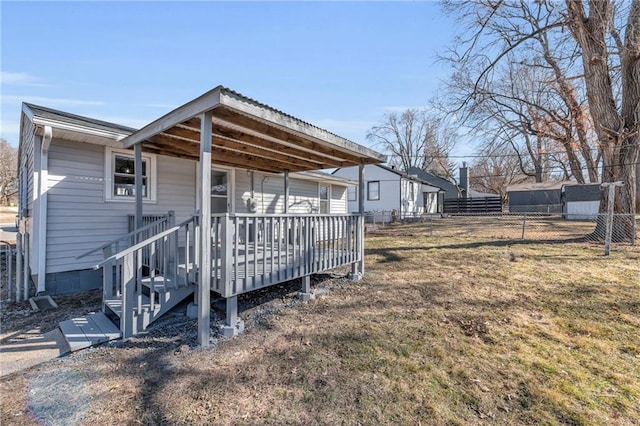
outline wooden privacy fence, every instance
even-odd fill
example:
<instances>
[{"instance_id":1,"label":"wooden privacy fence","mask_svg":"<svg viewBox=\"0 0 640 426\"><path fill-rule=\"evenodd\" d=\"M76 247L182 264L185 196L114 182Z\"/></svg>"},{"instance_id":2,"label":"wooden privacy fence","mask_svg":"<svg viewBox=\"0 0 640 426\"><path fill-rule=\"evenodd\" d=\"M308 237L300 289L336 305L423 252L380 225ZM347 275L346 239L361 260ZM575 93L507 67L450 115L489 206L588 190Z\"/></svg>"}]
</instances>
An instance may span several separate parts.
<instances>
[{"instance_id":1,"label":"wooden privacy fence","mask_svg":"<svg viewBox=\"0 0 640 426\"><path fill-rule=\"evenodd\" d=\"M453 214L454 213L497 213L502 212L502 201L500 197L483 197L481 198L463 198L444 200L443 208L445 213Z\"/></svg>"}]
</instances>

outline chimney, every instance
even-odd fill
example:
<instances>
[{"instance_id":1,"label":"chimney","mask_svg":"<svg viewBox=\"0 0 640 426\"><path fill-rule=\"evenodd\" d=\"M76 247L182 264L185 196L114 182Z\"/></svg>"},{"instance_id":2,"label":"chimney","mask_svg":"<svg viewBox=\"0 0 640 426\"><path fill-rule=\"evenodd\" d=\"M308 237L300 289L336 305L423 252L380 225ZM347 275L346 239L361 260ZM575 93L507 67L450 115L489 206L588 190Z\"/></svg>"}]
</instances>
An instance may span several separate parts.
<instances>
[{"instance_id":1,"label":"chimney","mask_svg":"<svg viewBox=\"0 0 640 426\"><path fill-rule=\"evenodd\" d=\"M469 170L465 161L462 166L459 170L459 184L463 192L463 197L465 198L469 198Z\"/></svg>"}]
</instances>

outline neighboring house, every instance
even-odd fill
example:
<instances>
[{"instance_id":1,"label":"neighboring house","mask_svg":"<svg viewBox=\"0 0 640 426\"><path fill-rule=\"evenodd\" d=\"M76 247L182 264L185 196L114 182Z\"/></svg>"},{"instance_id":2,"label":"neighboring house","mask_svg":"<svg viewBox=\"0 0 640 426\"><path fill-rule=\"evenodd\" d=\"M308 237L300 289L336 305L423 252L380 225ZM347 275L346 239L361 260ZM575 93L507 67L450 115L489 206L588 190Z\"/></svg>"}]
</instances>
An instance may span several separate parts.
<instances>
[{"instance_id":1,"label":"neighboring house","mask_svg":"<svg viewBox=\"0 0 640 426\"><path fill-rule=\"evenodd\" d=\"M509 186L507 192L510 212L541 213L547 213L564 214L567 219L583 219L597 217L601 197L600 184L580 184L568 181L558 182L527 183Z\"/></svg>"},{"instance_id":2,"label":"neighboring house","mask_svg":"<svg viewBox=\"0 0 640 426\"><path fill-rule=\"evenodd\" d=\"M540 183L526 183L508 186L506 190L508 198L509 212L523 212L562 213L561 187L568 182L544 182Z\"/></svg>"},{"instance_id":3,"label":"neighboring house","mask_svg":"<svg viewBox=\"0 0 640 426\"><path fill-rule=\"evenodd\" d=\"M395 210L399 219L415 218L422 214L439 213L443 210L438 202L438 195L442 190L426 181L402 172L392 167L379 164L371 164L364 167L364 178L365 182L364 193L364 211L369 212L389 212L384 216L384 220L391 220L391 212ZM348 179L357 179L359 171L357 166L334 169L333 175ZM349 188L348 197L349 203L348 207L350 212L357 211L359 203L356 187Z\"/></svg>"},{"instance_id":4,"label":"neighboring house","mask_svg":"<svg viewBox=\"0 0 640 426\"><path fill-rule=\"evenodd\" d=\"M104 311L119 317L123 336L135 334L180 300L197 291L202 330L208 314L208 291L214 291L227 299L228 327L236 333L237 294L300 277L308 290L308 275L338 266L351 265L354 279L363 273L363 223L359 214L353 215L347 207L347 189L359 183L317 171L340 166L383 162L385 156L220 86L138 130L30 104L22 104L19 156L20 203L18 236L23 265L21 283L34 285L36 293L63 294L104 286ZM202 264L200 258L212 258Z\"/></svg>"},{"instance_id":5,"label":"neighboring house","mask_svg":"<svg viewBox=\"0 0 640 426\"><path fill-rule=\"evenodd\" d=\"M501 197L497 194L479 192L470 188L469 175L469 169L465 162L459 170L459 185L449 179L434 174L416 167L412 167L409 172L411 176L415 176L441 188L442 188L439 203L442 207L441 211L445 213L477 213L498 212L502 212L502 202Z\"/></svg>"},{"instance_id":6,"label":"neighboring house","mask_svg":"<svg viewBox=\"0 0 640 426\"><path fill-rule=\"evenodd\" d=\"M409 168L408 174L428 182L432 185L439 187L442 191L441 194L442 200L456 199L464 197L464 185L459 185L449 179L429 172L416 167Z\"/></svg>"},{"instance_id":7,"label":"neighboring house","mask_svg":"<svg viewBox=\"0 0 640 426\"><path fill-rule=\"evenodd\" d=\"M573 220L578 220L593 219L597 218L599 213L600 203L602 196L602 189L600 184L577 184L573 185L563 185L561 189L561 195L563 206L563 216L568 219Z\"/></svg>"}]
</instances>

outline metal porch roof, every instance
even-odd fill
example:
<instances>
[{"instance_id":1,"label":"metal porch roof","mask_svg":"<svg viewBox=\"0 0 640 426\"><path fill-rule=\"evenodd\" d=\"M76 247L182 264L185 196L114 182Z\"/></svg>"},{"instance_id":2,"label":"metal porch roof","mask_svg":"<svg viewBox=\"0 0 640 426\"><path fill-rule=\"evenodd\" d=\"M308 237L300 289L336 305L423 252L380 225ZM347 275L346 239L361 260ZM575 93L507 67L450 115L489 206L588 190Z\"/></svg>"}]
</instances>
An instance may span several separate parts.
<instances>
[{"instance_id":1,"label":"metal porch roof","mask_svg":"<svg viewBox=\"0 0 640 426\"><path fill-rule=\"evenodd\" d=\"M254 100L222 86L219 86L174 110L123 139L124 148L130 148L139 143L145 151L166 155L198 160L200 149L201 113L212 111L212 163L274 173L316 170L384 162L386 156Z\"/></svg>"}]
</instances>

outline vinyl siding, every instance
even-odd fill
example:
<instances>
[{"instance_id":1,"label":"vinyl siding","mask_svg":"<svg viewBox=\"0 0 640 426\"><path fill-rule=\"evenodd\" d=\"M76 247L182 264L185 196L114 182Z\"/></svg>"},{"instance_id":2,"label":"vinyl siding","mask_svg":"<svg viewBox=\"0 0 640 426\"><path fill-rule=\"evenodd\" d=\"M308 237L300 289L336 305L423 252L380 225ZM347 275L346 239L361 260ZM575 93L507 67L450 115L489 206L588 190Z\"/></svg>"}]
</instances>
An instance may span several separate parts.
<instances>
[{"instance_id":1,"label":"vinyl siding","mask_svg":"<svg viewBox=\"0 0 640 426\"><path fill-rule=\"evenodd\" d=\"M49 150L48 205L47 236L47 265L46 272L50 273L89 268L101 260L101 253L78 260L74 258L83 252L100 245L128 232L128 215L135 213L135 203L127 201L105 201L105 147L97 145L80 143L54 139ZM171 210L175 211L177 223L194 213L195 207L195 162L181 159L157 156L157 199L155 203L145 202L143 206L143 214L163 214Z\"/></svg>"},{"instance_id":2,"label":"vinyl siding","mask_svg":"<svg viewBox=\"0 0 640 426\"><path fill-rule=\"evenodd\" d=\"M333 184L331 187L331 191L330 212L333 214L347 214L347 187L337 185Z\"/></svg>"},{"instance_id":3,"label":"vinyl siding","mask_svg":"<svg viewBox=\"0 0 640 426\"><path fill-rule=\"evenodd\" d=\"M289 206L289 212L295 214L315 214L319 213L318 182L301 180L291 179L290 183Z\"/></svg>"},{"instance_id":4,"label":"vinyl siding","mask_svg":"<svg viewBox=\"0 0 640 426\"><path fill-rule=\"evenodd\" d=\"M375 165L366 165L364 169L365 188L364 189L364 212L400 210L400 176L397 174L384 169ZM358 166L344 168L338 169L334 174L338 176L357 181L358 179ZM380 196L378 200L369 200L367 192L368 188L368 181L379 181ZM357 212L360 204L356 201L348 201L348 212Z\"/></svg>"},{"instance_id":5,"label":"vinyl siding","mask_svg":"<svg viewBox=\"0 0 640 426\"><path fill-rule=\"evenodd\" d=\"M30 250L26 254L29 259L29 263L32 268L37 265L34 264L35 259L33 225L35 219L34 214L34 208L35 156L35 125L26 115L22 114L19 159L20 175L26 179L26 194L20 194L19 201L22 205L26 199L26 206L19 205L19 217L25 220L21 220L21 231L29 233L29 244ZM21 181L19 190L24 191ZM22 171L25 170L24 175Z\"/></svg>"},{"instance_id":6,"label":"vinyl siding","mask_svg":"<svg viewBox=\"0 0 640 426\"><path fill-rule=\"evenodd\" d=\"M284 177L280 175L265 174L254 172L254 197L258 207L257 214L282 214L284 210ZM318 183L314 181L309 181L291 178L289 190L289 213L296 214L318 213ZM235 193L236 213L247 213L247 203L251 195L251 176L245 169L236 169Z\"/></svg>"}]
</instances>

